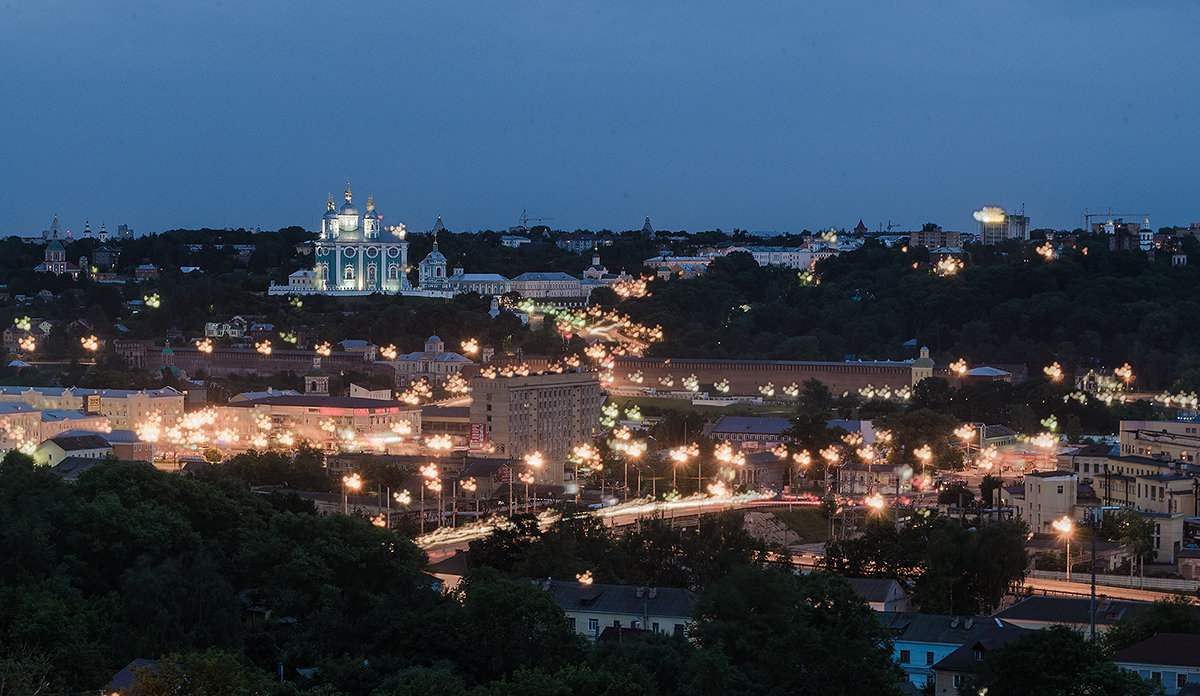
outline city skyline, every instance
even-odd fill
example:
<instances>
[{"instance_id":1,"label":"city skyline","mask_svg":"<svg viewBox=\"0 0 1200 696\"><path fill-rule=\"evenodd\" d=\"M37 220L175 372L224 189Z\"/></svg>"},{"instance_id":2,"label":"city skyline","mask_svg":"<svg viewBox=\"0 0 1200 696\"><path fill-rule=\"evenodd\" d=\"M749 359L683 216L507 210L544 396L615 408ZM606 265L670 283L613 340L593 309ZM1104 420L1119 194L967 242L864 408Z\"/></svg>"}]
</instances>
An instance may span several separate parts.
<instances>
[{"instance_id":1,"label":"city skyline","mask_svg":"<svg viewBox=\"0 0 1200 696\"><path fill-rule=\"evenodd\" d=\"M134 2L102 8L19 5L8 8L18 30L0 49L17 98L0 105L8 130L0 149L2 235L36 235L55 217L78 237L84 223L131 226L138 234L176 228L317 226L326 194L350 181L361 196L375 194L387 223L428 230L440 214L453 232L516 225L523 208L559 229L637 229L647 214L659 229L779 231L887 225L916 230L926 221L969 231L972 212L985 204L1026 211L1033 227L1075 228L1085 206L1148 216L1154 228L1197 220L1183 173L1200 138L1187 120L1200 97L1178 88L1197 77L1187 43L1200 21L1182 5L1000 3L978 8L696 8L670 3L633 7L564 7L542 4L390 7L357 3L334 15L321 5L166 7Z\"/></svg>"}]
</instances>

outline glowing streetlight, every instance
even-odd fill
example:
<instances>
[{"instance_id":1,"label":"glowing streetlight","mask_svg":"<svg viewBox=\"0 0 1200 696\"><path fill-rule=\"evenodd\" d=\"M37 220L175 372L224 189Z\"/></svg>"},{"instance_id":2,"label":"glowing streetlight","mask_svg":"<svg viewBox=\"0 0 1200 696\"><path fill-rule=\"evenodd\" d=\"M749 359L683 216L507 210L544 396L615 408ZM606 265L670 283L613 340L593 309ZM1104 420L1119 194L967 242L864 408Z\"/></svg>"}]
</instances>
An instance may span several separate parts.
<instances>
[{"instance_id":1,"label":"glowing streetlight","mask_svg":"<svg viewBox=\"0 0 1200 696\"><path fill-rule=\"evenodd\" d=\"M324 342L314 346L315 353L321 356L326 357L331 356L331 347L328 342Z\"/></svg>"},{"instance_id":2,"label":"glowing streetlight","mask_svg":"<svg viewBox=\"0 0 1200 696\"><path fill-rule=\"evenodd\" d=\"M261 342L255 342L255 348L257 352L265 356L269 356L272 352L272 348L270 340L264 340Z\"/></svg>"},{"instance_id":3,"label":"glowing streetlight","mask_svg":"<svg viewBox=\"0 0 1200 696\"><path fill-rule=\"evenodd\" d=\"M1135 378L1129 363L1125 363L1124 365L1114 370L1114 375L1122 380L1125 384L1126 390L1128 390L1131 383Z\"/></svg>"},{"instance_id":4,"label":"glowing streetlight","mask_svg":"<svg viewBox=\"0 0 1200 696\"><path fill-rule=\"evenodd\" d=\"M924 467L930 463L933 454L931 449L928 444L923 444L912 452L918 459L922 468L922 472L924 471Z\"/></svg>"},{"instance_id":5,"label":"glowing streetlight","mask_svg":"<svg viewBox=\"0 0 1200 696\"><path fill-rule=\"evenodd\" d=\"M205 338L206 339L194 341L194 344L199 352L206 354L211 354L213 351L213 344L211 339Z\"/></svg>"},{"instance_id":6,"label":"glowing streetlight","mask_svg":"<svg viewBox=\"0 0 1200 696\"><path fill-rule=\"evenodd\" d=\"M348 514L348 490L352 489L356 491L360 490L363 484L358 472L347 476L343 476L342 480L343 484L343 510L344 514Z\"/></svg>"},{"instance_id":7,"label":"glowing streetlight","mask_svg":"<svg viewBox=\"0 0 1200 696\"><path fill-rule=\"evenodd\" d=\"M439 470L434 464L429 463L419 468L419 472L425 480L424 484L421 488L420 505L421 514L420 531L423 535L425 527L425 523L424 492L426 487L433 488L428 484L436 483L435 479L439 478ZM438 489L440 493L440 483L438 483Z\"/></svg>"},{"instance_id":8,"label":"glowing streetlight","mask_svg":"<svg viewBox=\"0 0 1200 696\"><path fill-rule=\"evenodd\" d=\"M398 354L396 347L393 345L389 345L380 350L381 355L385 360L390 361L395 360Z\"/></svg>"},{"instance_id":9,"label":"glowing streetlight","mask_svg":"<svg viewBox=\"0 0 1200 696\"><path fill-rule=\"evenodd\" d=\"M594 579L591 570L586 570L582 573L576 575L576 580L582 584L589 585L593 583Z\"/></svg>"},{"instance_id":10,"label":"glowing streetlight","mask_svg":"<svg viewBox=\"0 0 1200 696\"><path fill-rule=\"evenodd\" d=\"M1063 371L1061 365L1056 361L1050 365L1043 368L1043 372L1052 381L1057 382L1062 380L1063 376Z\"/></svg>"},{"instance_id":11,"label":"glowing streetlight","mask_svg":"<svg viewBox=\"0 0 1200 696\"><path fill-rule=\"evenodd\" d=\"M471 338L460 343L461 347L464 353L468 355L475 355L479 350L479 345L477 339Z\"/></svg>"},{"instance_id":12,"label":"glowing streetlight","mask_svg":"<svg viewBox=\"0 0 1200 696\"><path fill-rule=\"evenodd\" d=\"M145 306L149 308L156 309L161 306L161 299L158 293L144 296L143 301Z\"/></svg>"},{"instance_id":13,"label":"glowing streetlight","mask_svg":"<svg viewBox=\"0 0 1200 696\"><path fill-rule=\"evenodd\" d=\"M699 446L695 443L674 448L669 451L669 455L672 460L678 464L686 463L690 458L699 456ZM673 488L677 488L677 465L673 465Z\"/></svg>"},{"instance_id":14,"label":"glowing streetlight","mask_svg":"<svg viewBox=\"0 0 1200 696\"><path fill-rule=\"evenodd\" d=\"M477 483L475 477L468 477L459 484L464 491L474 495L476 503L476 512L475 519L478 520L480 511L479 507L480 503L480 499L477 493Z\"/></svg>"},{"instance_id":15,"label":"glowing streetlight","mask_svg":"<svg viewBox=\"0 0 1200 696\"><path fill-rule=\"evenodd\" d=\"M1070 582L1071 567L1070 562L1070 540L1074 527L1072 520L1065 516L1052 522L1052 527L1062 535L1065 541L1066 581Z\"/></svg>"},{"instance_id":16,"label":"glowing streetlight","mask_svg":"<svg viewBox=\"0 0 1200 696\"><path fill-rule=\"evenodd\" d=\"M31 336L24 336L18 340L18 346L23 353L33 353L36 349L36 340Z\"/></svg>"},{"instance_id":17,"label":"glowing streetlight","mask_svg":"<svg viewBox=\"0 0 1200 696\"><path fill-rule=\"evenodd\" d=\"M950 370L957 376L960 377L964 376L968 370L968 365L966 361L960 358L949 365Z\"/></svg>"},{"instance_id":18,"label":"glowing streetlight","mask_svg":"<svg viewBox=\"0 0 1200 696\"><path fill-rule=\"evenodd\" d=\"M80 342L83 348L91 352L96 352L99 348L99 341L97 337L93 335L80 338Z\"/></svg>"},{"instance_id":19,"label":"glowing streetlight","mask_svg":"<svg viewBox=\"0 0 1200 696\"><path fill-rule=\"evenodd\" d=\"M886 507L886 501L882 495L878 493L872 495L867 497L864 501L866 505L876 511L880 511Z\"/></svg>"}]
</instances>

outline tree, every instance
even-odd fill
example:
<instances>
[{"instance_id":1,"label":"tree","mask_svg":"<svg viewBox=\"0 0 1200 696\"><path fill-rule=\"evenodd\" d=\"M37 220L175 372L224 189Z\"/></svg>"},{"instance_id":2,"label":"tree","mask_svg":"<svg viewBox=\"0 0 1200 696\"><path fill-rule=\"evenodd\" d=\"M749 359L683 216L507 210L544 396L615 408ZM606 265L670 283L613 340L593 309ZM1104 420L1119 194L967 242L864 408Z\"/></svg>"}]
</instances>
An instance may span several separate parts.
<instances>
[{"instance_id":1,"label":"tree","mask_svg":"<svg viewBox=\"0 0 1200 696\"><path fill-rule=\"evenodd\" d=\"M1143 611L1128 617L1121 618L1103 634L1103 646L1110 655L1160 633L1175 633L1200 634L1200 616L1195 605L1183 598L1174 598L1156 601Z\"/></svg>"},{"instance_id":2,"label":"tree","mask_svg":"<svg viewBox=\"0 0 1200 696\"><path fill-rule=\"evenodd\" d=\"M1024 546L1026 528L1023 522L1009 521L978 527L969 526L965 520L934 517L915 521L900 530L883 521L869 523L858 538L838 540L827 545L824 567L839 573L894 578L911 589L911 596L924 613L978 615L996 607L1012 586L1023 577L1028 561Z\"/></svg>"},{"instance_id":3,"label":"tree","mask_svg":"<svg viewBox=\"0 0 1200 696\"><path fill-rule=\"evenodd\" d=\"M975 496L966 483L962 481L954 481L941 489L938 494L938 503L942 505L949 505L963 507L963 508L970 507L974 500Z\"/></svg>"},{"instance_id":4,"label":"tree","mask_svg":"<svg viewBox=\"0 0 1200 696\"><path fill-rule=\"evenodd\" d=\"M128 696L246 696L269 693L272 681L266 673L246 665L231 653L210 648L202 652L174 653L161 657L155 665L148 665L135 670L135 682L127 691Z\"/></svg>"},{"instance_id":5,"label":"tree","mask_svg":"<svg viewBox=\"0 0 1200 696\"><path fill-rule=\"evenodd\" d=\"M1063 626L1055 626L1046 630L1032 631L994 650L986 656L983 669L976 679L977 683L968 686L962 693L983 693L984 688L989 696L1024 696L1029 693L1050 696L1139 696L1155 693L1155 685L1142 679L1135 673L1123 671L1107 659L1099 647L1087 641L1079 632Z\"/></svg>"},{"instance_id":6,"label":"tree","mask_svg":"<svg viewBox=\"0 0 1200 696\"><path fill-rule=\"evenodd\" d=\"M479 569L468 574L458 593L462 606L461 632L463 668L481 682L498 679L522 667L554 668L574 661L580 656L581 638L567 626L565 616L548 592L529 582L519 582L503 578L492 569Z\"/></svg>"},{"instance_id":7,"label":"tree","mask_svg":"<svg viewBox=\"0 0 1200 696\"><path fill-rule=\"evenodd\" d=\"M690 633L702 650L718 653L745 676L755 694L898 694L903 675L892 660L891 637L864 600L839 576L820 572L799 576L779 570L743 566L714 582L697 600L693 609L695 620Z\"/></svg>"},{"instance_id":8,"label":"tree","mask_svg":"<svg viewBox=\"0 0 1200 696\"><path fill-rule=\"evenodd\" d=\"M997 503L995 493L1002 485L1002 478L988 474L982 478L980 485L981 503L985 509L992 509Z\"/></svg>"}]
</instances>

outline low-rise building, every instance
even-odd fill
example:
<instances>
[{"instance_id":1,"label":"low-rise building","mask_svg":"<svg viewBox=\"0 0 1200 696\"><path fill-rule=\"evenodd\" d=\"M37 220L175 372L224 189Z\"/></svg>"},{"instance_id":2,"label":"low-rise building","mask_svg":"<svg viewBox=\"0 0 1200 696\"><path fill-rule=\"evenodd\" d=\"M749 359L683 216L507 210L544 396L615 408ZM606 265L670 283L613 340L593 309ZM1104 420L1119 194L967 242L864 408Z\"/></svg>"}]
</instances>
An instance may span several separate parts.
<instances>
[{"instance_id":1,"label":"low-rise building","mask_svg":"<svg viewBox=\"0 0 1200 696\"><path fill-rule=\"evenodd\" d=\"M35 461L41 465L53 467L67 457L91 459L102 459L114 453L112 445L103 437L98 434L82 434L80 435L61 435L44 441L35 451L32 455Z\"/></svg>"},{"instance_id":2,"label":"low-rise building","mask_svg":"<svg viewBox=\"0 0 1200 696\"><path fill-rule=\"evenodd\" d=\"M0 402L11 403L25 403L38 410L79 411L106 416L111 427L118 429L132 429L152 415L160 416L164 424L172 424L182 415L184 408L184 395L171 387L148 390L128 390L49 387L0 386Z\"/></svg>"},{"instance_id":3,"label":"low-rise building","mask_svg":"<svg viewBox=\"0 0 1200 696\"><path fill-rule=\"evenodd\" d=\"M387 361L395 368L397 386L404 388L424 379L433 389L441 389L453 375L462 375L465 367L474 365L472 360L458 353L446 350L444 342L435 334L425 340L424 350L398 355L395 360Z\"/></svg>"},{"instance_id":4,"label":"low-rise building","mask_svg":"<svg viewBox=\"0 0 1200 696\"><path fill-rule=\"evenodd\" d=\"M1144 680L1161 685L1165 694L1172 696L1191 685L1191 689L1198 689L1200 684L1200 635L1192 634L1160 633L1112 655L1112 661L1121 669L1136 673Z\"/></svg>"},{"instance_id":5,"label":"low-rise building","mask_svg":"<svg viewBox=\"0 0 1200 696\"><path fill-rule=\"evenodd\" d=\"M990 626L988 630L956 649L933 665L934 685L933 693L937 696L959 696L967 682L977 674L990 654L1007 643L1029 633L1029 629L1011 625Z\"/></svg>"},{"instance_id":6,"label":"low-rise building","mask_svg":"<svg viewBox=\"0 0 1200 696\"><path fill-rule=\"evenodd\" d=\"M1023 489L1015 490L1008 488L1003 489L1001 494L1003 505L1014 508L1017 515L1025 520L1033 533L1048 534L1054 532L1053 523L1064 517L1075 520L1078 479L1074 473L1062 471L1044 471L1025 474Z\"/></svg>"},{"instance_id":7,"label":"low-rise building","mask_svg":"<svg viewBox=\"0 0 1200 696\"><path fill-rule=\"evenodd\" d=\"M385 451L391 443L399 443L406 436L409 442L421 432L420 409L396 401L313 395L273 396L230 403L213 407L216 412L215 421L233 442L251 442L267 433L277 436L285 433L296 441L306 441L315 446L330 450L351 446L370 450Z\"/></svg>"},{"instance_id":8,"label":"low-rise building","mask_svg":"<svg viewBox=\"0 0 1200 696\"><path fill-rule=\"evenodd\" d=\"M997 618L976 618L902 612L879 612L880 622L892 633L894 659L914 686L918 688L928 688L934 681L933 666L963 645L976 639L991 628L1007 625Z\"/></svg>"},{"instance_id":9,"label":"low-rise building","mask_svg":"<svg viewBox=\"0 0 1200 696\"><path fill-rule=\"evenodd\" d=\"M705 428L710 437L718 441L724 440L744 446L750 445L749 449L772 447L786 441L786 431L792 426L787 418L723 416L714 424Z\"/></svg>"},{"instance_id":10,"label":"low-rise building","mask_svg":"<svg viewBox=\"0 0 1200 696\"><path fill-rule=\"evenodd\" d=\"M538 581L533 583L547 591L566 615L568 624L577 634L596 640L605 627L635 628L668 635L682 634L690 624L694 595L686 589L604 584L550 580Z\"/></svg>"}]
</instances>

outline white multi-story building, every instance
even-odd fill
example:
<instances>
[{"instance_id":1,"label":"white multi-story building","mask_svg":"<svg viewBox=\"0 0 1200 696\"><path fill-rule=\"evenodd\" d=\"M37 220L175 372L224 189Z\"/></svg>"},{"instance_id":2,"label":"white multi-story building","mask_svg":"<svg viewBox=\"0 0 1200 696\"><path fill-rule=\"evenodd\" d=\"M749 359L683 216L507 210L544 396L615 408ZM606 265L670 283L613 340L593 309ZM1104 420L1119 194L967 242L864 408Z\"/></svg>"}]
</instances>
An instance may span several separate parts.
<instances>
[{"instance_id":1,"label":"white multi-story building","mask_svg":"<svg viewBox=\"0 0 1200 696\"><path fill-rule=\"evenodd\" d=\"M184 412L184 395L171 387L149 390L86 389L79 388L0 386L0 403L23 403L39 410L80 411L107 416L113 429L132 429L154 415L161 417L163 424L173 424Z\"/></svg>"}]
</instances>

